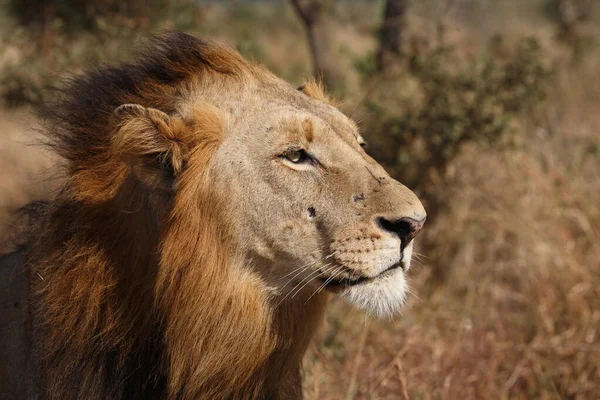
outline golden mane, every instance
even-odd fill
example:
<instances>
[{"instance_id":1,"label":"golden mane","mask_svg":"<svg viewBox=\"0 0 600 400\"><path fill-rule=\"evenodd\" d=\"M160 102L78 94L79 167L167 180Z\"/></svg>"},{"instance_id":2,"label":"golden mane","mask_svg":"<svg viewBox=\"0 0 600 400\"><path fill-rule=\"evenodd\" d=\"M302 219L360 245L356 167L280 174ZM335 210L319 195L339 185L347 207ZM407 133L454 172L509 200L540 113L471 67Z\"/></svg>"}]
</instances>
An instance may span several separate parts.
<instances>
[{"instance_id":1,"label":"golden mane","mask_svg":"<svg viewBox=\"0 0 600 400\"><path fill-rule=\"evenodd\" d=\"M243 81L251 77L268 79L268 73L244 60L237 52L181 33L169 33L153 40L138 62L92 72L73 79L46 111L48 137L52 146L67 160L67 181L59 196L38 211L28 254L36 316L35 333L40 339L36 353L45 355L38 364L41 397L56 399L120 399L124 398L243 399L266 398L277 392L297 396L297 387L279 388L281 381L293 381L303 353L324 306L324 297L315 296L309 304L300 304L292 323L288 310L274 311L265 292L256 283L256 276L231 267L241 263L231 245L229 224L219 216L220 199L209 186L206 167L223 134L223 116L211 106L195 109L193 118L167 120L151 109L173 114L194 81L228 79ZM136 157L151 157L157 153L170 157L152 162L167 163L176 176L185 164L175 195L152 187L132 174ZM142 107L124 110L133 120L115 121L114 109L132 102ZM150 126L162 134L157 142L145 141L143 135Z\"/></svg>"}]
</instances>

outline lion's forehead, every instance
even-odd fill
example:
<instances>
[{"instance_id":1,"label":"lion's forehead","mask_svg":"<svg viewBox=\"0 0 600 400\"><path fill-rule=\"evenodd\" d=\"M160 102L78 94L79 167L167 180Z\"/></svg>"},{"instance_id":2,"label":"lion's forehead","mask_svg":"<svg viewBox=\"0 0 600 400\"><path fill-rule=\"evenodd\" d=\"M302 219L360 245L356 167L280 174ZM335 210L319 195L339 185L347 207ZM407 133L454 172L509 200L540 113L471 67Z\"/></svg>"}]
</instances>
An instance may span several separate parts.
<instances>
[{"instance_id":1,"label":"lion's forehead","mask_svg":"<svg viewBox=\"0 0 600 400\"><path fill-rule=\"evenodd\" d=\"M278 109L270 110L267 117L263 120L258 122L260 129L266 132L273 132L274 135L285 135L281 138L286 140L286 137L294 137L299 134L307 134L306 130L310 130L316 140L321 139L327 141L341 139L345 141L354 143L361 139L356 123L338 111L329 106L318 109L304 109L288 106Z\"/></svg>"}]
</instances>

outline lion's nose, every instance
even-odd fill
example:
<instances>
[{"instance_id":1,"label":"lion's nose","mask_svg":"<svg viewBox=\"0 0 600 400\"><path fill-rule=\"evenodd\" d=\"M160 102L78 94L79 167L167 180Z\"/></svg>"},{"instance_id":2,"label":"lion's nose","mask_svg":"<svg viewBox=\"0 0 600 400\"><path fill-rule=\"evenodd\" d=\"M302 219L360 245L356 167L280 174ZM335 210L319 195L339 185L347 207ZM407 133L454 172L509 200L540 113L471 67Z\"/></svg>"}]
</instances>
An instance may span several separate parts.
<instances>
[{"instance_id":1,"label":"lion's nose","mask_svg":"<svg viewBox=\"0 0 600 400\"><path fill-rule=\"evenodd\" d=\"M392 220L384 217L378 217L377 220L378 225L385 231L392 233L400 238L403 246L406 246L420 231L425 223L426 217L419 220L407 217Z\"/></svg>"}]
</instances>

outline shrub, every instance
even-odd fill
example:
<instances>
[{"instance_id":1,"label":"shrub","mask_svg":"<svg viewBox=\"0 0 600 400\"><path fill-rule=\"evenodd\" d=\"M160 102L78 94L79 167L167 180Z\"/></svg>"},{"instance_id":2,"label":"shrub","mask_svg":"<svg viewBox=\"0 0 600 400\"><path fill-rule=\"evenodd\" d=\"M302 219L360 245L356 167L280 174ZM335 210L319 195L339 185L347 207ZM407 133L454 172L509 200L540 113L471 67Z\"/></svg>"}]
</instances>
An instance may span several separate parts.
<instances>
[{"instance_id":1,"label":"shrub","mask_svg":"<svg viewBox=\"0 0 600 400\"><path fill-rule=\"evenodd\" d=\"M390 171L408 185L420 191L430 202L434 200L435 192L430 186L433 177L442 175L451 160L455 158L465 142L478 141L488 144L497 143L503 139L517 115L531 109L543 99L549 71L542 63L541 49L537 41L531 38L522 39L512 48L507 48L500 36L492 40L482 56L465 60L454 48L443 43L427 48L415 46L407 56L406 68L377 78L375 93L367 103L371 117L367 119L365 130L370 135L371 151Z\"/></svg>"}]
</instances>

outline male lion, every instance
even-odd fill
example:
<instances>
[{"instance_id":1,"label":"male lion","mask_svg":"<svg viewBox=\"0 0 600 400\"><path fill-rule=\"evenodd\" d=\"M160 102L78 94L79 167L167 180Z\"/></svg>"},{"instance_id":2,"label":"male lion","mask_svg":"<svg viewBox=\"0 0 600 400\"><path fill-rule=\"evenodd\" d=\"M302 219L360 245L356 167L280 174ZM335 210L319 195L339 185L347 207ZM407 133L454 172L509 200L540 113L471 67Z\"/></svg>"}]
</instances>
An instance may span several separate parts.
<instances>
[{"instance_id":1,"label":"male lion","mask_svg":"<svg viewBox=\"0 0 600 400\"><path fill-rule=\"evenodd\" d=\"M8 256L3 261L2 379L0 393L14 399L37 397L52 399L300 399L302 395L300 371L302 357L324 311L329 291L376 315L391 315L405 299L405 273L410 265L413 240L427 217L419 200L409 189L391 178L362 148L364 143L355 124L329 103L320 86L311 81L298 91L229 48L180 33L170 33L154 39L138 62L94 71L73 79L47 111L48 134L56 151L66 159L68 179L56 198L32 211L33 226L26 249Z\"/></svg>"}]
</instances>

